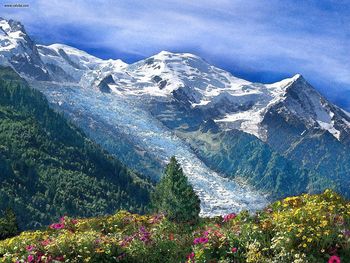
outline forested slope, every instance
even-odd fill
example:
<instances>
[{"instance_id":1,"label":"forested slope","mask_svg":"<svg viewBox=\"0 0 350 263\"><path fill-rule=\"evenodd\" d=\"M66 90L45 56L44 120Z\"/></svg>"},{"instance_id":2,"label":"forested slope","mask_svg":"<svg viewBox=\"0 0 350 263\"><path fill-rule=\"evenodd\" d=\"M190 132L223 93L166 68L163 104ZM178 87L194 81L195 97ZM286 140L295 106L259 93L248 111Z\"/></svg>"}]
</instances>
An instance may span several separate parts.
<instances>
[{"instance_id":1,"label":"forested slope","mask_svg":"<svg viewBox=\"0 0 350 263\"><path fill-rule=\"evenodd\" d=\"M77 216L91 216L112 213L121 208L139 212L143 211L149 200L148 190L150 186L145 180L126 168L117 160L103 151L100 147L90 141L81 131L70 124L60 115L49 108L47 101L41 93L30 88L27 83L16 74L12 69L0 67L0 209L12 208L16 214L21 228L34 228L46 224L59 216L66 214Z\"/></svg>"}]
</instances>

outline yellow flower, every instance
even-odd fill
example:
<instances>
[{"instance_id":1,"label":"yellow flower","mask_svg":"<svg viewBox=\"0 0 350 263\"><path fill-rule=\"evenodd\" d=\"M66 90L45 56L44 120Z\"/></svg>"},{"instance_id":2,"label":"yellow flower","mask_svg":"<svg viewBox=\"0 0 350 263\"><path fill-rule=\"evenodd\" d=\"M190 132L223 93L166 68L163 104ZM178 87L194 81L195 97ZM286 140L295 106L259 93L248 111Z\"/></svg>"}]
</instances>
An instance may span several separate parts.
<instances>
[{"instance_id":1,"label":"yellow flower","mask_svg":"<svg viewBox=\"0 0 350 263\"><path fill-rule=\"evenodd\" d=\"M96 248L95 252L98 253L104 253L104 249L100 248Z\"/></svg>"}]
</instances>

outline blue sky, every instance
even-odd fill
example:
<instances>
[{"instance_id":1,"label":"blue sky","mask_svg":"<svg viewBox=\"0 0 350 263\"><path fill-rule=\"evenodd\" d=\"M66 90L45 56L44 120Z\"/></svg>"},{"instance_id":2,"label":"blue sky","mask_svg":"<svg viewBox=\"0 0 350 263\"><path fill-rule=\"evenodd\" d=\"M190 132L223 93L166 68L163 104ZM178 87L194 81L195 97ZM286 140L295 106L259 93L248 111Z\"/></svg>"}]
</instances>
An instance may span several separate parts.
<instances>
[{"instance_id":1,"label":"blue sky","mask_svg":"<svg viewBox=\"0 0 350 263\"><path fill-rule=\"evenodd\" d=\"M312 84L329 98L350 110L350 1L334 0L296 0L292 1L262 0L218 0L212 1L204 0L156 1L152 0L142 1L131 0L103 1L62 0L56 1L39 0L26 2L30 7L17 9L0 7L0 14L6 18L13 18L22 22L34 40L43 44L62 43L71 45L103 58L120 58L129 63L165 50L176 52L190 52L200 56L209 62L227 70L240 77L259 82L271 82L300 73Z\"/></svg>"}]
</instances>

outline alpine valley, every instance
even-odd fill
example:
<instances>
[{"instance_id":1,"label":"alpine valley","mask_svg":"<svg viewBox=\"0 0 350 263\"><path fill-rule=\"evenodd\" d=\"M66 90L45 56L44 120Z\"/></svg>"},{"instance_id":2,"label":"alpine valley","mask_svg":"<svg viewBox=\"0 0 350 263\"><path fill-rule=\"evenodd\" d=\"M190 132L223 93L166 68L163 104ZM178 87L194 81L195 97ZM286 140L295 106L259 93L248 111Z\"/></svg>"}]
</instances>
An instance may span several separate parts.
<instances>
[{"instance_id":1,"label":"alpine valley","mask_svg":"<svg viewBox=\"0 0 350 263\"><path fill-rule=\"evenodd\" d=\"M125 172L129 188L134 187L141 195L148 184L144 177L157 181L170 157L175 155L181 164L185 173L201 200L201 215L206 216L215 216L243 210L256 210L277 199L292 195L320 192L328 187L350 198L350 114L330 102L313 87L300 75L269 84L255 83L235 77L228 72L207 63L204 59L190 53L174 53L163 51L151 57L129 65L120 60L102 60L76 48L61 44L39 45L32 40L21 23L11 20L0 19L0 65L11 68L19 74L25 84L45 95L51 109L63 115L74 129L75 136L80 140L86 135L94 142L135 172ZM131 190L126 190L125 198L140 206L133 198ZM109 155L101 150L104 159L113 168L117 165L108 159ZM118 187L118 180L108 177L112 182L110 187ZM1 141L0 158L6 150ZM93 209L86 215L102 212ZM100 180L101 187L109 181Z\"/></svg>"}]
</instances>

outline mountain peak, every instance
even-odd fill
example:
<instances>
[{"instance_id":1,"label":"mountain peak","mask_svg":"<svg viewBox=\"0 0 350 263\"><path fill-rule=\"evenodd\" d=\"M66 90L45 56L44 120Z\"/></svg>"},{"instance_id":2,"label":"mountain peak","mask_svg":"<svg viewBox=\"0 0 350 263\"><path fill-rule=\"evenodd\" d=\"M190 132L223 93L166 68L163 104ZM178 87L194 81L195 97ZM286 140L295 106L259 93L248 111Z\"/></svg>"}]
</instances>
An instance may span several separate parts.
<instances>
[{"instance_id":1,"label":"mountain peak","mask_svg":"<svg viewBox=\"0 0 350 263\"><path fill-rule=\"evenodd\" d=\"M21 32L24 34L26 34L26 32L23 25L18 21L14 20L11 19L7 20L1 17L0 18L0 26L3 31L7 33L11 33L20 31Z\"/></svg>"},{"instance_id":2,"label":"mountain peak","mask_svg":"<svg viewBox=\"0 0 350 263\"><path fill-rule=\"evenodd\" d=\"M304 80L304 77L300 74L298 73L294 75L291 79L295 81L300 80Z\"/></svg>"},{"instance_id":3,"label":"mountain peak","mask_svg":"<svg viewBox=\"0 0 350 263\"><path fill-rule=\"evenodd\" d=\"M198 56L191 53L169 52L171 51L162 51L157 54L153 55L151 58L159 59L160 60L185 59L190 59L188 58L203 60L203 59Z\"/></svg>"}]
</instances>

